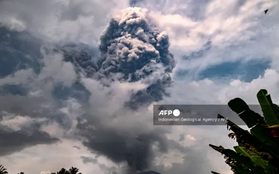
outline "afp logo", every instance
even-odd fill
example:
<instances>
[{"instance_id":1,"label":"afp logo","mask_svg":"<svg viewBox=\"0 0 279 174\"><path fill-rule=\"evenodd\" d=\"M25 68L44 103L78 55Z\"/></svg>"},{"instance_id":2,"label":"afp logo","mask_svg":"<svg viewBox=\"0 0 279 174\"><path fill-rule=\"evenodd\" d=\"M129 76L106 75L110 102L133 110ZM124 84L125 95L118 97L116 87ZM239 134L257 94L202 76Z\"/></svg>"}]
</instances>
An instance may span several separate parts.
<instances>
[{"instance_id":1,"label":"afp logo","mask_svg":"<svg viewBox=\"0 0 279 174\"><path fill-rule=\"evenodd\" d=\"M180 110L176 109L172 110L161 110L158 115L161 116L168 116L172 115L176 117L178 117L180 114Z\"/></svg>"}]
</instances>

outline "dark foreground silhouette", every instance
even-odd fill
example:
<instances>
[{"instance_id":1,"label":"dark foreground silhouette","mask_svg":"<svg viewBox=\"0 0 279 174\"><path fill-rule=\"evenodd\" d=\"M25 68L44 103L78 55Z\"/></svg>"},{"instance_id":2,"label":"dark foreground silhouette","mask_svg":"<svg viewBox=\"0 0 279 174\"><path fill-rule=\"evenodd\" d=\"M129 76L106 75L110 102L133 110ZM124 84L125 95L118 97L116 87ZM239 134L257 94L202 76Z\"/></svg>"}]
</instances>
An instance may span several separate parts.
<instances>
[{"instance_id":1,"label":"dark foreground silhouette","mask_svg":"<svg viewBox=\"0 0 279 174\"><path fill-rule=\"evenodd\" d=\"M79 169L75 167L72 167L68 170L67 170L64 168L63 168L59 171L55 173L55 172L50 173L53 174L81 174L83 173L79 172ZM0 165L0 174L8 174L8 172L6 168L4 166ZM147 172L138 173L141 174L160 174L160 173L153 171L145 171ZM24 172L19 172L21 173L17 173L20 174L24 174Z\"/></svg>"},{"instance_id":2,"label":"dark foreground silhouette","mask_svg":"<svg viewBox=\"0 0 279 174\"><path fill-rule=\"evenodd\" d=\"M210 144L213 149L225 156L226 162L231 168L234 174L278 174L279 172L279 107L275 104L273 102L270 95L267 90L263 89L257 93L257 98L262 110L263 116L251 110L247 103L239 97L229 101L228 105L245 123L249 129L249 131L242 128L228 119L227 122L228 129L232 131L228 136L233 139L237 141L238 145L233 148L235 149L227 149L222 146L217 146ZM218 118L226 118L220 115L219 114ZM219 174L216 172L211 172L214 174Z\"/></svg>"}]
</instances>

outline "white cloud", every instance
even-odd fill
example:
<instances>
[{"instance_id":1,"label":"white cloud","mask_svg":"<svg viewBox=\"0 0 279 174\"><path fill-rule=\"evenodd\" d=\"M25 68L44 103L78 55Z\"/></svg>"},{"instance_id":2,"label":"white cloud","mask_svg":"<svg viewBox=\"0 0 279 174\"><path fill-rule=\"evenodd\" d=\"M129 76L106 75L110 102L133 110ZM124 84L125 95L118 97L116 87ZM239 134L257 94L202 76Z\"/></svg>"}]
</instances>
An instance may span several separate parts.
<instances>
[{"instance_id":1,"label":"white cloud","mask_svg":"<svg viewBox=\"0 0 279 174\"><path fill-rule=\"evenodd\" d=\"M252 104L258 104L256 96L257 92L261 89L267 89L273 97L275 102L279 103L279 97L278 93L279 85L279 75L276 71L271 69L267 69L263 76L259 76L258 78L253 80L250 82L244 82L237 79L232 79L229 84L221 80L219 81L213 81L209 79L202 80L198 81L193 81L185 82L181 81L175 82L174 87L170 89L172 96L171 98L168 98L164 101L161 102L164 103L199 104L227 104L229 100L230 100L236 97L240 97L244 99L247 103ZM180 87L183 86L183 89Z\"/></svg>"},{"instance_id":2,"label":"white cloud","mask_svg":"<svg viewBox=\"0 0 279 174\"><path fill-rule=\"evenodd\" d=\"M52 53L54 52L46 53L46 52L42 50L43 58L43 65L44 65L39 75L34 79L34 83L32 85L36 86L39 85L42 91L47 92L51 92L55 84L56 85L61 84L67 87L71 86L75 81L77 79L77 75L75 71L74 66L72 63L63 61L63 55L60 53Z\"/></svg>"},{"instance_id":3,"label":"white cloud","mask_svg":"<svg viewBox=\"0 0 279 174\"><path fill-rule=\"evenodd\" d=\"M174 47L180 47L183 49L187 48L187 50L198 49L205 43L210 39L213 45L216 45L220 47L227 46L233 44L237 44L248 40L257 34L253 31L253 27L257 26L259 21L253 20L263 15L263 9L270 7L275 6L276 2L268 2L264 3L260 0L254 1L247 1L241 6L239 1L237 0L226 2L222 2L219 0L214 0L209 2L205 9L205 18L201 20L194 20L188 16L184 16L183 14L176 14L171 11L165 10L164 13L160 12L152 12L151 14L160 27L164 29L169 33L171 40L171 45ZM259 6L261 2L264 5Z\"/></svg>"},{"instance_id":4,"label":"white cloud","mask_svg":"<svg viewBox=\"0 0 279 174\"><path fill-rule=\"evenodd\" d=\"M64 139L61 143L52 145L40 145L30 148L28 148L18 153L16 153L0 159L0 163L6 167L10 173L18 173L21 171L25 171L32 174L37 174L43 171L49 171L54 172L59 171L63 167L67 169L71 168L73 166L77 167L83 173L103 173L98 164L83 164L83 163L80 157L83 156L88 156L93 158L97 155L91 154L77 141L68 140ZM114 164L105 158L101 157L99 158L97 162L110 166ZM72 146L77 146L81 149L79 150Z\"/></svg>"},{"instance_id":5,"label":"white cloud","mask_svg":"<svg viewBox=\"0 0 279 174\"><path fill-rule=\"evenodd\" d=\"M19 2L15 1L7 1L5 0L0 2L0 24L7 26L12 29L18 30L19 31L26 30L37 36L47 41L53 41L57 42L62 41L69 41L82 42L95 45L96 44L103 29L108 22L109 15L114 11L124 8L128 6L128 0L115 1L111 0L105 2L98 0L83 0L79 1L71 0L65 0L61 1L55 0L44 1L28 0L24 0Z\"/></svg>"},{"instance_id":6,"label":"white cloud","mask_svg":"<svg viewBox=\"0 0 279 174\"><path fill-rule=\"evenodd\" d=\"M91 92L90 101L90 111L95 117L99 117L106 126L107 127L113 128L116 130L120 130L124 132L131 129L131 130L143 132L147 132L153 129L152 122L151 123L152 118L146 116L152 115L152 111L147 109L142 108L141 110L137 111L131 111L123 108L124 104L129 100L133 92L135 92L146 87L145 85L140 82L131 83L128 87L126 82L117 82L111 83L110 87L106 87L102 85L97 81L92 79L83 79L84 84L87 89ZM143 130L142 128L146 128Z\"/></svg>"},{"instance_id":7,"label":"white cloud","mask_svg":"<svg viewBox=\"0 0 279 174\"><path fill-rule=\"evenodd\" d=\"M211 1L207 3L195 1L170 1L163 3L165 8L157 8L153 1L145 1L141 5L150 9L149 16L159 27L167 32L171 41L171 52L174 53L177 64L173 75L177 72L182 70L189 72L188 77L185 77L184 80L191 80L197 78L199 73L210 66L227 62L240 60L244 62L250 60L271 60L271 67L278 71L278 51L275 50L279 46L275 39L279 36L275 30L274 24L276 13L277 5L276 1L263 2L259 0L242 2L236 0L224 3L218 0ZM187 60L182 59L182 56L201 49L203 45L211 40L211 49L207 51L202 51L205 53L200 57L195 59ZM202 6L204 17L199 19L195 19L186 12L184 14L179 7L184 4L185 11L192 10L193 4L197 6ZM271 8L267 16L263 12L267 8ZM211 96L212 94L207 94Z\"/></svg>"},{"instance_id":8,"label":"white cloud","mask_svg":"<svg viewBox=\"0 0 279 174\"><path fill-rule=\"evenodd\" d=\"M19 70L17 71L13 74L12 74L0 79L0 86L10 84L14 85L21 84L25 84L25 85L31 82L32 80L35 76L34 72L30 69L22 69L24 70Z\"/></svg>"},{"instance_id":9,"label":"white cloud","mask_svg":"<svg viewBox=\"0 0 279 174\"><path fill-rule=\"evenodd\" d=\"M36 119L24 116L23 116L8 115L3 117L0 123L0 125L9 127L10 128L14 131L18 131L32 125L32 124L37 123L41 123L47 120L44 118L38 118Z\"/></svg>"}]
</instances>

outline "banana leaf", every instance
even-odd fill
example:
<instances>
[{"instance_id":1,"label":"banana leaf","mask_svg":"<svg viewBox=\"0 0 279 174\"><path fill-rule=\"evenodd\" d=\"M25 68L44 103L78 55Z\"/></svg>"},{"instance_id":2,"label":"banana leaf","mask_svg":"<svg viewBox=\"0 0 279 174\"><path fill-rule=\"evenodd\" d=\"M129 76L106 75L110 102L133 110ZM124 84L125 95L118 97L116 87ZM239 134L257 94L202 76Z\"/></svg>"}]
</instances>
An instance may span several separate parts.
<instances>
[{"instance_id":1,"label":"banana leaf","mask_svg":"<svg viewBox=\"0 0 279 174\"><path fill-rule=\"evenodd\" d=\"M239 145L243 145L247 144L251 146L253 151L259 155L263 158L268 161L274 166L276 167L278 165L279 161L278 154L274 152L273 148L272 148L266 144L263 144L256 136L252 135L247 131L241 128L234 123L229 120L227 120L227 124L230 129L231 130L235 133L238 138L238 143ZM224 117L219 114L218 117Z\"/></svg>"},{"instance_id":2,"label":"banana leaf","mask_svg":"<svg viewBox=\"0 0 279 174\"><path fill-rule=\"evenodd\" d=\"M236 165L230 164L231 168L235 171L235 174L256 174L254 172L244 168Z\"/></svg>"},{"instance_id":3,"label":"banana leaf","mask_svg":"<svg viewBox=\"0 0 279 174\"><path fill-rule=\"evenodd\" d=\"M235 99L229 101L228 104L231 109L237 114L238 114L240 118L244 121L246 125L250 128L254 126L259 123L264 124L266 124L263 117L259 114L250 109L246 102L239 98L235 98Z\"/></svg>"},{"instance_id":4,"label":"banana leaf","mask_svg":"<svg viewBox=\"0 0 279 174\"><path fill-rule=\"evenodd\" d=\"M251 134L253 135L262 142L262 144L268 145L277 155L278 159L279 157L279 142L277 141L272 137L267 135L266 132L266 126L258 124L259 125L257 125L251 129Z\"/></svg>"},{"instance_id":5,"label":"banana leaf","mask_svg":"<svg viewBox=\"0 0 279 174\"><path fill-rule=\"evenodd\" d=\"M245 148L246 147L236 146L234 148L236 152L248 157L249 157L254 164L264 169L265 173L268 174L273 174L272 170L271 168L273 167L269 166L268 162L264 160L257 154L250 150Z\"/></svg>"},{"instance_id":6,"label":"banana leaf","mask_svg":"<svg viewBox=\"0 0 279 174\"><path fill-rule=\"evenodd\" d=\"M220 174L220 173L212 171L210 172L213 174Z\"/></svg>"},{"instance_id":7,"label":"banana leaf","mask_svg":"<svg viewBox=\"0 0 279 174\"><path fill-rule=\"evenodd\" d=\"M215 146L211 144L209 146L215 150L219 152L227 157L228 157L236 161L237 161L237 163L242 165L246 168L251 170L255 173L253 174L262 174L263 169L254 165L250 158L247 157L237 153L234 151L230 149L225 149L224 147L220 146Z\"/></svg>"},{"instance_id":8,"label":"banana leaf","mask_svg":"<svg viewBox=\"0 0 279 174\"><path fill-rule=\"evenodd\" d=\"M259 102L262 109L263 114L266 122L269 126L276 125L278 125L279 123L279 109L277 105L273 104L272 99L271 101L271 97L268 93L267 90L263 89L257 93L257 98Z\"/></svg>"}]
</instances>

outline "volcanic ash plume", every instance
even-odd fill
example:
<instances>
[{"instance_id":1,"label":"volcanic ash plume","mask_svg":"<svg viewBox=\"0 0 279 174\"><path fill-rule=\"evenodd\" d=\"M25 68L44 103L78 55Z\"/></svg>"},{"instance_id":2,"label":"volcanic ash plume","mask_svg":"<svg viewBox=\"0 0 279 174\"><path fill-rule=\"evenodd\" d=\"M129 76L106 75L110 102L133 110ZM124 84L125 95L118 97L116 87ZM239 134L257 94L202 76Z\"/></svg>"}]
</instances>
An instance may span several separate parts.
<instances>
[{"instance_id":1,"label":"volcanic ash plume","mask_svg":"<svg viewBox=\"0 0 279 174\"><path fill-rule=\"evenodd\" d=\"M168 150L168 141L166 135L167 130L160 128L154 128L151 121L147 115L151 114L147 107L142 107L148 105L152 102L162 100L166 93L166 89L171 83L170 75L175 65L173 57L168 51L169 45L169 40L166 32L161 32L153 25L148 10L137 8L129 8L122 11L112 19L101 37L99 48L100 54L100 58L97 64L98 69L94 76L98 78L101 85L108 89L108 96L117 94L117 102L111 98L102 97L102 91L94 88L95 80L89 83L90 79L85 83L91 94L90 104L90 108L84 121L80 120L78 126L81 135L84 139L83 144L93 152L107 157L118 164L127 163L130 170L129 174L136 173L131 171L142 171L149 168L153 161L155 153L154 148L163 153ZM124 94L126 87L120 87L112 86L120 82L126 82L121 84L132 83L130 84L134 89L133 82L141 82L145 85L134 93ZM129 99L124 101L120 100L123 98L122 94ZM110 88L113 92L109 92ZM156 147L152 146L156 143Z\"/></svg>"},{"instance_id":2,"label":"volcanic ash plume","mask_svg":"<svg viewBox=\"0 0 279 174\"><path fill-rule=\"evenodd\" d=\"M112 19L101 37L99 49L100 49L101 56L98 64L100 68L98 73L101 79L109 79L130 82L141 81L149 86L147 88L134 94L128 104L131 108L137 108L140 106L147 105L153 102L162 100L164 95L167 95L166 89L171 83L171 79L169 75L172 71L175 65L175 62L172 54L168 52L169 44L169 39L166 32L162 32L151 23L148 10L140 8L129 8L122 11Z\"/></svg>"}]
</instances>

